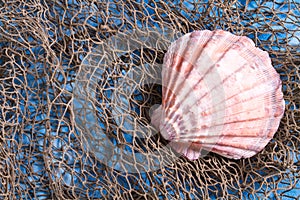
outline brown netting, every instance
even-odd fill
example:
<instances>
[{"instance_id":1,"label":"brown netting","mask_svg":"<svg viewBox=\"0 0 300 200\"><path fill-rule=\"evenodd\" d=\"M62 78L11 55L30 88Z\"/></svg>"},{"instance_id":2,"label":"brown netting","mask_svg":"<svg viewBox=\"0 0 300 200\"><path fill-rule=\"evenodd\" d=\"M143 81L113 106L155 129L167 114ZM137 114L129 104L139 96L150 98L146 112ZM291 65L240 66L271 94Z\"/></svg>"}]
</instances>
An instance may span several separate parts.
<instances>
[{"instance_id":1,"label":"brown netting","mask_svg":"<svg viewBox=\"0 0 300 200\"><path fill-rule=\"evenodd\" d=\"M300 4L299 0L251 1L246 0L234 1L152 1L139 1L45 0L19 0L11 1L1 0L0 5L0 181L0 199L198 199L219 198L234 199L249 198L300 199L300 171L300 115L299 111L300 97L299 69L300 63ZM161 88L159 81L162 59L170 42L181 35L192 31L205 29L223 29L238 35L250 36L257 46L269 52L274 66L281 76L286 104L286 111L275 137L263 151L250 159L230 160L212 153L195 161L189 161L183 157L179 157L167 146L167 142L150 126L149 115L153 105L161 103Z\"/></svg>"}]
</instances>

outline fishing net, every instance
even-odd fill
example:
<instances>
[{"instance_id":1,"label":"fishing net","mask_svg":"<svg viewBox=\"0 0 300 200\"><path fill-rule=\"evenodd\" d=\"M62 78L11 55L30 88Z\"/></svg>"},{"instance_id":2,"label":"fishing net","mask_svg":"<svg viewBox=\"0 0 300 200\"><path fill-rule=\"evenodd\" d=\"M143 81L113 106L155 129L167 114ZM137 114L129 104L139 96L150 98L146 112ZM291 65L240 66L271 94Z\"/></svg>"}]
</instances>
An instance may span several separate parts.
<instances>
[{"instance_id":1,"label":"fishing net","mask_svg":"<svg viewBox=\"0 0 300 200\"><path fill-rule=\"evenodd\" d=\"M237 1L189 1L152 1L122 1L57 0L53 1L19 0L11 1L1 0L0 5L0 170L0 199L206 199L210 198L247 199L275 198L300 199L300 151L299 147L300 117L299 109L300 99L299 79L300 51L300 4L299 0ZM181 156L175 154L168 144L150 124L150 116L156 106L161 103L162 88L160 75L163 57L170 43L182 35L191 31L206 29L210 30L221 29L251 38L257 46L269 53L275 68L282 78L286 110L278 131L265 149L257 155L247 159L233 160L211 153L192 162Z\"/></svg>"}]
</instances>

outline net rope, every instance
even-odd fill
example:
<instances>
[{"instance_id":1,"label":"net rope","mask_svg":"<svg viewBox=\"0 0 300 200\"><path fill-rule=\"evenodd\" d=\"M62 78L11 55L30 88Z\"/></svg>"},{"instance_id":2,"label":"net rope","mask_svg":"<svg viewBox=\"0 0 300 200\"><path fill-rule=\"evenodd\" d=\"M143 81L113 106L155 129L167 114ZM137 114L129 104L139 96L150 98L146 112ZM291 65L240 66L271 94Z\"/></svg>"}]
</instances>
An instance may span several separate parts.
<instances>
[{"instance_id":1,"label":"net rope","mask_svg":"<svg viewBox=\"0 0 300 200\"><path fill-rule=\"evenodd\" d=\"M146 0L142 1L119 1L57 0L53 1L21 0L10 1L2 0L0 4L0 199L206 199L211 198L242 199L281 198L300 199L300 137L300 76L299 72L300 60L300 2L296 0L274 0L193 1L189 0L163 1ZM286 110L277 133L264 150L257 155L247 159L233 160L211 153L193 162L175 154L168 146L168 142L161 137L150 124L150 114L154 105L161 104L161 86L158 84L163 57L170 43L180 36L191 31L205 29L211 30L220 29L251 38L257 46L269 53L274 67L281 77L286 105Z\"/></svg>"}]
</instances>

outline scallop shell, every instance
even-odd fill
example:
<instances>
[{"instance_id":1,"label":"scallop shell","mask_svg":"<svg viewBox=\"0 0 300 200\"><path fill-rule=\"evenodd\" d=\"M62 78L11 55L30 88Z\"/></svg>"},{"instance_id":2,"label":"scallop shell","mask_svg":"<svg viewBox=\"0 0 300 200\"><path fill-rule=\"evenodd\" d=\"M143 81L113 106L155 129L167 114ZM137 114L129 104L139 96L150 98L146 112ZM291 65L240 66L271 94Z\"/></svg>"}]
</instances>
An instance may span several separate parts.
<instances>
[{"instance_id":1,"label":"scallop shell","mask_svg":"<svg viewBox=\"0 0 300 200\"><path fill-rule=\"evenodd\" d=\"M251 157L262 150L273 137L279 126L280 121L283 115L285 105L281 88L281 81L279 75L272 66L268 53L257 48L249 38L242 36L236 36L228 32L220 30L211 31L206 30L189 33L172 43L165 56L162 74L163 93L162 104L152 113L151 122L160 132L165 139L170 141L171 148L191 160L197 159L203 151L211 151L226 157L236 159Z\"/></svg>"}]
</instances>

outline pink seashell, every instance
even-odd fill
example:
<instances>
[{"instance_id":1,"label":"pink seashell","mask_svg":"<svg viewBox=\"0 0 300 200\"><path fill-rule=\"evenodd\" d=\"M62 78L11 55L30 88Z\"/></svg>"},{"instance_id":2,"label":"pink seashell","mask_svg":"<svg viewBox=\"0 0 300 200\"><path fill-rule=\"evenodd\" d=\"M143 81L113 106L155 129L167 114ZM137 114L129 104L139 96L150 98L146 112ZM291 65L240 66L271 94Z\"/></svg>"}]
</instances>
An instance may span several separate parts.
<instances>
[{"instance_id":1,"label":"pink seashell","mask_svg":"<svg viewBox=\"0 0 300 200\"><path fill-rule=\"evenodd\" d=\"M202 150L212 151L226 157L235 159L251 157L263 149L272 138L277 130L284 111L285 105L281 88L281 81L279 75L272 66L268 53L256 48L254 44L249 38L242 36L236 36L228 32L220 30L212 31L205 30L189 33L172 43L164 59L164 64L162 73L163 95L162 105L155 110L151 117L151 122L161 133L164 138L170 141L173 149L182 154L192 161L200 156Z\"/></svg>"}]
</instances>

